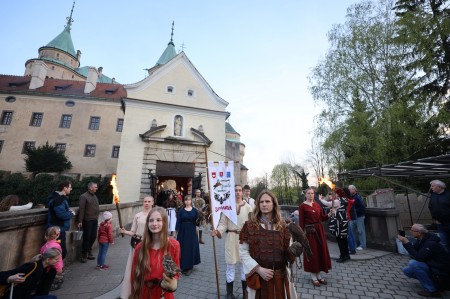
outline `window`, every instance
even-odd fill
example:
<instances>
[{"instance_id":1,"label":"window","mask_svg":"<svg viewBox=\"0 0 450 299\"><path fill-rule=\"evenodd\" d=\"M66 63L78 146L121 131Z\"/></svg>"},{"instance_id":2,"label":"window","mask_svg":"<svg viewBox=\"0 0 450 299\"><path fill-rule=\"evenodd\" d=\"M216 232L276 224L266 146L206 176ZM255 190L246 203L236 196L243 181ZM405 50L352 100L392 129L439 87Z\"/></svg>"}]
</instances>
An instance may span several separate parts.
<instances>
[{"instance_id":1,"label":"window","mask_svg":"<svg viewBox=\"0 0 450 299\"><path fill-rule=\"evenodd\" d=\"M87 157L95 157L96 145L91 144L87 144L85 147L84 156Z\"/></svg>"},{"instance_id":2,"label":"window","mask_svg":"<svg viewBox=\"0 0 450 299\"><path fill-rule=\"evenodd\" d=\"M100 117L91 117L90 120L89 126L89 130L99 130L100 121Z\"/></svg>"},{"instance_id":3,"label":"window","mask_svg":"<svg viewBox=\"0 0 450 299\"><path fill-rule=\"evenodd\" d=\"M116 128L116 132L122 132L123 128L124 119L118 119L117 122Z\"/></svg>"},{"instance_id":4,"label":"window","mask_svg":"<svg viewBox=\"0 0 450 299\"><path fill-rule=\"evenodd\" d=\"M173 93L174 91L174 87L172 86L167 86L167 93Z\"/></svg>"},{"instance_id":5,"label":"window","mask_svg":"<svg viewBox=\"0 0 450 299\"><path fill-rule=\"evenodd\" d=\"M0 140L0 154L2 152L3 144L4 144L4 140Z\"/></svg>"},{"instance_id":6,"label":"window","mask_svg":"<svg viewBox=\"0 0 450 299\"><path fill-rule=\"evenodd\" d=\"M189 97L193 97L194 95L194 91L193 90L189 90L188 89L187 94Z\"/></svg>"},{"instance_id":7,"label":"window","mask_svg":"<svg viewBox=\"0 0 450 299\"><path fill-rule=\"evenodd\" d=\"M68 101L66 101L65 104L67 107L71 107L75 106L75 102L70 100Z\"/></svg>"},{"instance_id":8,"label":"window","mask_svg":"<svg viewBox=\"0 0 450 299\"><path fill-rule=\"evenodd\" d=\"M1 125L10 125L12 121L13 111L4 111L2 112L1 121Z\"/></svg>"},{"instance_id":9,"label":"window","mask_svg":"<svg viewBox=\"0 0 450 299\"><path fill-rule=\"evenodd\" d=\"M60 128L70 128L71 125L72 115L67 114L63 114L61 118L60 124Z\"/></svg>"},{"instance_id":10,"label":"window","mask_svg":"<svg viewBox=\"0 0 450 299\"><path fill-rule=\"evenodd\" d=\"M112 153L112 158L118 158L119 156L120 146L113 146Z\"/></svg>"},{"instance_id":11,"label":"window","mask_svg":"<svg viewBox=\"0 0 450 299\"><path fill-rule=\"evenodd\" d=\"M55 143L55 147L57 152L59 153L63 153L64 154L66 150L66 143Z\"/></svg>"},{"instance_id":12,"label":"window","mask_svg":"<svg viewBox=\"0 0 450 299\"><path fill-rule=\"evenodd\" d=\"M30 122L30 126L39 127L41 126L42 121L43 117L43 113L32 113L31 121Z\"/></svg>"},{"instance_id":13,"label":"window","mask_svg":"<svg viewBox=\"0 0 450 299\"><path fill-rule=\"evenodd\" d=\"M22 152L22 154L25 154L27 149L30 150L34 150L35 148L35 141L25 141L23 145Z\"/></svg>"}]
</instances>

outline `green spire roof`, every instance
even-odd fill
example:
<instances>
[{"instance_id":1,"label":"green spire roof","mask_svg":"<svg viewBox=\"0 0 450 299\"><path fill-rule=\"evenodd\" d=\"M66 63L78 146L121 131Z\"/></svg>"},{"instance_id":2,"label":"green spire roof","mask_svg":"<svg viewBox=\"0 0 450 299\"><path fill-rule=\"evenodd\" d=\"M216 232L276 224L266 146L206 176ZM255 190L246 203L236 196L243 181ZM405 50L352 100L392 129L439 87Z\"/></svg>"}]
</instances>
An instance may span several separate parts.
<instances>
[{"instance_id":1,"label":"green spire roof","mask_svg":"<svg viewBox=\"0 0 450 299\"><path fill-rule=\"evenodd\" d=\"M225 122L225 132L227 133L236 134L240 136L240 134L233 128L229 122Z\"/></svg>"},{"instance_id":2,"label":"green spire roof","mask_svg":"<svg viewBox=\"0 0 450 299\"><path fill-rule=\"evenodd\" d=\"M156 65L161 65L165 64L175 57L177 55L176 53L175 46L173 42L173 35L174 27L174 23L173 21L172 26L171 39L167 46L165 50L157 62Z\"/></svg>"},{"instance_id":3,"label":"green spire roof","mask_svg":"<svg viewBox=\"0 0 450 299\"><path fill-rule=\"evenodd\" d=\"M71 37L70 31L71 29L71 25L74 20L72 18L73 11L75 3L74 1L72 8L71 13L69 17L67 17L67 24L62 32L49 43L45 46L47 47L51 47L59 49L70 54L75 57L76 57L76 53L74 47Z\"/></svg>"}]
</instances>

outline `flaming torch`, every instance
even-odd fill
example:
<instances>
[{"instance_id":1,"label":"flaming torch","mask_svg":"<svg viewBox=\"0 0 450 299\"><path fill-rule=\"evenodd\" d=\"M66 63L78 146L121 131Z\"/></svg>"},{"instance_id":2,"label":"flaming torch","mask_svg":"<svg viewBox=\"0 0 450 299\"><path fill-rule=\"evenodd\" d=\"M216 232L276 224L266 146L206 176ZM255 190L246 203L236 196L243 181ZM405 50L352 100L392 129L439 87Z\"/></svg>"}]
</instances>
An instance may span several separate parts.
<instances>
[{"instance_id":1,"label":"flaming torch","mask_svg":"<svg viewBox=\"0 0 450 299\"><path fill-rule=\"evenodd\" d=\"M324 184L325 184L332 190L334 190L335 189L335 185L329 178L321 177L320 176L319 185Z\"/></svg>"},{"instance_id":2,"label":"flaming torch","mask_svg":"<svg viewBox=\"0 0 450 299\"><path fill-rule=\"evenodd\" d=\"M119 193L116 181L116 174L113 174L112 177L110 184L113 188L113 202L116 206L118 216L119 224L120 228L123 228L121 217L121 214L119 204L120 200L119 199ZM122 237L124 237L124 235L122 232Z\"/></svg>"}]
</instances>

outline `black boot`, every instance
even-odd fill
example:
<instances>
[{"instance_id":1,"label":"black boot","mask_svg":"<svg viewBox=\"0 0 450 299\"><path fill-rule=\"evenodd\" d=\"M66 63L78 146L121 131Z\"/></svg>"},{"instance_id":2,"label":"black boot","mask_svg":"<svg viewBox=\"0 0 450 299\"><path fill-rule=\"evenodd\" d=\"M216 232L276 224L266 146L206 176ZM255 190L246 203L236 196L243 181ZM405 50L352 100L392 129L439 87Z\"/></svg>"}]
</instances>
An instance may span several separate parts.
<instances>
[{"instance_id":1,"label":"black boot","mask_svg":"<svg viewBox=\"0 0 450 299\"><path fill-rule=\"evenodd\" d=\"M347 260L346 257L341 256L340 258L336 260L336 262L341 263L345 262Z\"/></svg>"},{"instance_id":2,"label":"black boot","mask_svg":"<svg viewBox=\"0 0 450 299\"><path fill-rule=\"evenodd\" d=\"M233 283L235 282L227 282L227 292L226 299L236 299L233 293Z\"/></svg>"},{"instance_id":3,"label":"black boot","mask_svg":"<svg viewBox=\"0 0 450 299\"><path fill-rule=\"evenodd\" d=\"M245 280L243 280L241 281L242 285L243 299L247 299L248 298L247 289L247 284Z\"/></svg>"}]
</instances>

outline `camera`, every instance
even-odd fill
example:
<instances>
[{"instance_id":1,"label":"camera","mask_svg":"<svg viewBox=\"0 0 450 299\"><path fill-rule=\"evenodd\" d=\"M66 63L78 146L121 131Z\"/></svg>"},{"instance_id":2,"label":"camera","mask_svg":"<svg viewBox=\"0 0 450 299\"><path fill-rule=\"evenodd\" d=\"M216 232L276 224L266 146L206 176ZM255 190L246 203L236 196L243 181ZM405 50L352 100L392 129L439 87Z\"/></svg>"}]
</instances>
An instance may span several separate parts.
<instances>
[{"instance_id":1,"label":"camera","mask_svg":"<svg viewBox=\"0 0 450 299\"><path fill-rule=\"evenodd\" d=\"M398 232L400 236L405 237L405 231L403 230L398 230Z\"/></svg>"}]
</instances>

